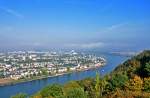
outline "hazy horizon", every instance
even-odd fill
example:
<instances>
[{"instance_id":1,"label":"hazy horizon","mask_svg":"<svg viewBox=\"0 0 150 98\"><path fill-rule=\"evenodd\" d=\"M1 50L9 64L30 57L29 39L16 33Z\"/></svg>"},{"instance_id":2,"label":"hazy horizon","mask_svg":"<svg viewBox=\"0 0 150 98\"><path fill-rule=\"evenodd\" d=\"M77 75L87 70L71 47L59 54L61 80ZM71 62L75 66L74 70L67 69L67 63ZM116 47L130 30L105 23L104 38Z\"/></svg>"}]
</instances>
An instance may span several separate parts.
<instances>
[{"instance_id":1,"label":"hazy horizon","mask_svg":"<svg viewBox=\"0 0 150 98\"><path fill-rule=\"evenodd\" d=\"M149 14L150 8L150 1L146 0L101 0L0 0L0 50L28 50L36 49L34 50L63 49L92 49L104 51L136 51L146 49L150 49L149 42L150 44L150 12Z\"/></svg>"}]
</instances>

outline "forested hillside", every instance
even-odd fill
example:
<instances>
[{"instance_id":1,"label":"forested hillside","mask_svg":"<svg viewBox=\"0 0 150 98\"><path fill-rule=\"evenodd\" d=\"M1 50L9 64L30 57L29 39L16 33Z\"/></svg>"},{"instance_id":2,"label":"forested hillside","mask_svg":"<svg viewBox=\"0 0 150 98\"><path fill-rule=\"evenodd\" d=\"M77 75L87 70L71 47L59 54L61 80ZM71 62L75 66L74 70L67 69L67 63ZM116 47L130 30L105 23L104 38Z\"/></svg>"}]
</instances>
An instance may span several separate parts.
<instances>
[{"instance_id":1,"label":"forested hillside","mask_svg":"<svg viewBox=\"0 0 150 98\"><path fill-rule=\"evenodd\" d=\"M150 97L150 50L145 50L147 51L144 51L138 55L128 60L122 64L121 64L111 73L110 74L103 77L100 76L98 72L97 73L95 78L87 78L83 80L77 81L71 81L68 83L64 85L55 84L45 87L35 94L31 96L30 97L33 98L150 98L149 95ZM25 98L29 97L25 94L21 93L14 96L11 97L13 98Z\"/></svg>"}]
</instances>

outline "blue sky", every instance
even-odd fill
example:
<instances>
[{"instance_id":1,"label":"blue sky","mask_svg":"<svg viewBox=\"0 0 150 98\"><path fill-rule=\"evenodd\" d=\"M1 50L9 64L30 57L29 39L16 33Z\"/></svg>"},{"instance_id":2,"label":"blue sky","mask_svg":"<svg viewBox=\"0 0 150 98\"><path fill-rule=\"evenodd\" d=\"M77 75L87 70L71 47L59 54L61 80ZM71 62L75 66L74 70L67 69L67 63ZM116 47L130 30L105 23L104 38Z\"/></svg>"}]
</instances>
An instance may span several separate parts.
<instances>
[{"instance_id":1,"label":"blue sky","mask_svg":"<svg viewBox=\"0 0 150 98\"><path fill-rule=\"evenodd\" d=\"M122 50L120 49L128 50L145 49L150 48L149 44L150 42L150 0L0 0L0 49L27 49L40 48L44 49L55 48L77 48L90 49L94 48L103 49Z\"/></svg>"}]
</instances>

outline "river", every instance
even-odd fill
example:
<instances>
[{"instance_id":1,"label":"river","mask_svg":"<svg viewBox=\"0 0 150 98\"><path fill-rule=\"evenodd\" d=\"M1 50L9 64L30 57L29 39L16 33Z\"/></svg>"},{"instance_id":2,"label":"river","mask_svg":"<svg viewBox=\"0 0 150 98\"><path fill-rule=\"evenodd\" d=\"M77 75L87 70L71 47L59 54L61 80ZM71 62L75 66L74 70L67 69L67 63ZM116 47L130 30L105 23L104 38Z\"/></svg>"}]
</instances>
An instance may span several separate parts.
<instances>
[{"instance_id":1,"label":"river","mask_svg":"<svg viewBox=\"0 0 150 98\"><path fill-rule=\"evenodd\" d=\"M102 75L104 75L112 71L116 66L129 58L130 57L122 56L115 55L109 54L98 54L98 56L102 56L103 57L107 60L107 64L104 66L94 70L92 70L94 69L80 72L75 72L70 74L66 74L61 76L54 77L50 77L45 79L37 80L21 83L16 84L12 85L2 86L0 88L0 98L10 98L10 96L14 95L21 92L24 93L28 93L26 94L31 95L35 93L45 86L49 84L56 83L64 84L65 83L71 80L79 80L89 77L95 77L96 71L97 70Z\"/></svg>"}]
</instances>

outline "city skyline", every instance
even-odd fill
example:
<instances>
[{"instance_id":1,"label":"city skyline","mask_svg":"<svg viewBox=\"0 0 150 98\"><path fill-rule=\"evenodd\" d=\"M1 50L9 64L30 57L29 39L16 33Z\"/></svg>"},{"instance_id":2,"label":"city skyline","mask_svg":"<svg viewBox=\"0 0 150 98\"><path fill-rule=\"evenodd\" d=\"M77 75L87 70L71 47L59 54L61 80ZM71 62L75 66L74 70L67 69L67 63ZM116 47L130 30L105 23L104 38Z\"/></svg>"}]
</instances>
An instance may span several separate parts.
<instances>
[{"instance_id":1,"label":"city skyline","mask_svg":"<svg viewBox=\"0 0 150 98\"><path fill-rule=\"evenodd\" d=\"M150 1L146 0L140 1L142 0L132 0L134 1L128 0L124 1L120 0L100 0L102 1L96 0L63 0L1 0L0 3L0 45L1 43L0 50L9 49L39 49L60 48L64 48L71 49L69 48L82 49L91 49L98 48L96 49L117 50L135 50L150 49L149 45L150 41L149 37L150 35L150 27L149 29L150 21L150 12L149 14L150 6Z\"/></svg>"}]
</instances>

